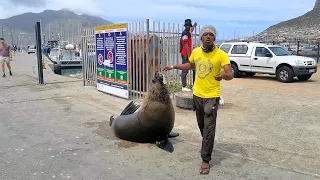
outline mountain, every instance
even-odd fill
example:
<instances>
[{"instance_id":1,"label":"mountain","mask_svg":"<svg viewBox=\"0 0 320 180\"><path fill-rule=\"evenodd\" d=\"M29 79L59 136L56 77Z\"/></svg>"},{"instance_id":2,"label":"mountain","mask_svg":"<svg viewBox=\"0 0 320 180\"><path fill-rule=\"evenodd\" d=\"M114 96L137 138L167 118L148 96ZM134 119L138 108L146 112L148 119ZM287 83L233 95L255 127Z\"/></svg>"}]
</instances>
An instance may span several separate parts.
<instances>
[{"instance_id":1,"label":"mountain","mask_svg":"<svg viewBox=\"0 0 320 180\"><path fill-rule=\"evenodd\" d=\"M66 9L62 9L57 11L53 10L46 10L40 13L26 13L15 16L5 19L0 19L0 26L4 26L4 36L10 44L12 40L16 43L22 40L23 44L35 43L35 23L41 20L42 31L42 35L46 36L46 39L51 38L61 38L61 40L67 40L71 41L75 39L76 36L79 36L79 28L92 28L96 26L103 25L112 24L112 22L105 20L100 17L93 16L87 15L78 15L75 13ZM13 34L11 38L11 31L13 31Z\"/></svg>"},{"instance_id":2,"label":"mountain","mask_svg":"<svg viewBox=\"0 0 320 180\"><path fill-rule=\"evenodd\" d=\"M316 0L314 7L312 10L298 17L294 18L290 20L284 21L270 27L265 30L257 35L258 39L266 39L282 41L287 40L287 41L299 39L302 40L308 40L306 39L315 40L319 40L320 38L320 0Z\"/></svg>"}]
</instances>

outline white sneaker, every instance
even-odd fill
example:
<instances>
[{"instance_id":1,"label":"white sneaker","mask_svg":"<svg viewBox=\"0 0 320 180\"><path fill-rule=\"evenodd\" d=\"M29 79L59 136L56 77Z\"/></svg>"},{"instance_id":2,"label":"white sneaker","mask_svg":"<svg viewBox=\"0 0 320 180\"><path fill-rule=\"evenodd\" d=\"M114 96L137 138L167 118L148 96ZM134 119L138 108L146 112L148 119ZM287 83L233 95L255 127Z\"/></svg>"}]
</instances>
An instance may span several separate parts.
<instances>
[{"instance_id":1,"label":"white sneaker","mask_svg":"<svg viewBox=\"0 0 320 180\"><path fill-rule=\"evenodd\" d=\"M224 105L224 99L221 97L220 96L219 105Z\"/></svg>"},{"instance_id":2,"label":"white sneaker","mask_svg":"<svg viewBox=\"0 0 320 180\"><path fill-rule=\"evenodd\" d=\"M184 87L183 86L182 91L185 91L190 92L192 90Z\"/></svg>"}]
</instances>

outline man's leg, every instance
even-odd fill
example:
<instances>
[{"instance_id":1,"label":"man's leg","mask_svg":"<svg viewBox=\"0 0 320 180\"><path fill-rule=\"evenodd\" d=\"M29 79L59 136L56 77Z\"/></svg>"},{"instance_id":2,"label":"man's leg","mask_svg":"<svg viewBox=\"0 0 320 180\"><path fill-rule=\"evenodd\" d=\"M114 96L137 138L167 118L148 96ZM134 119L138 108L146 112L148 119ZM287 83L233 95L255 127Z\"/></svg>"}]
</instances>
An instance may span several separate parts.
<instances>
[{"instance_id":1,"label":"man's leg","mask_svg":"<svg viewBox=\"0 0 320 180\"><path fill-rule=\"evenodd\" d=\"M204 112L203 99L194 95L193 94L193 98L194 108L196 112L196 116L198 125L201 135L202 136L203 136L204 120Z\"/></svg>"},{"instance_id":2,"label":"man's leg","mask_svg":"<svg viewBox=\"0 0 320 180\"><path fill-rule=\"evenodd\" d=\"M6 77L5 72L5 63L3 59L2 58L1 63L3 75L2 77Z\"/></svg>"},{"instance_id":3,"label":"man's leg","mask_svg":"<svg viewBox=\"0 0 320 180\"><path fill-rule=\"evenodd\" d=\"M10 63L10 59L8 59L7 63L6 61L7 68L8 66L10 76L12 76L11 67Z\"/></svg>"},{"instance_id":4,"label":"man's leg","mask_svg":"<svg viewBox=\"0 0 320 180\"><path fill-rule=\"evenodd\" d=\"M195 70L191 70L193 71L193 87L194 85L196 72Z\"/></svg>"},{"instance_id":5,"label":"man's leg","mask_svg":"<svg viewBox=\"0 0 320 180\"><path fill-rule=\"evenodd\" d=\"M182 82L180 83L182 83L182 87L185 88L186 88L187 83L186 82L186 77L188 73L188 70L182 70L181 79ZM182 59L182 64L188 63L189 61L187 56L181 55ZM187 89L182 89L185 90Z\"/></svg>"},{"instance_id":6,"label":"man's leg","mask_svg":"<svg viewBox=\"0 0 320 180\"><path fill-rule=\"evenodd\" d=\"M216 128L216 124L217 112L219 105L219 98L207 98L209 99L204 99L204 120L203 137L202 144L201 157L203 161L202 166L203 169L206 169L201 173L205 174L209 173L209 163L211 160L212 153L214 145L215 134Z\"/></svg>"}]
</instances>

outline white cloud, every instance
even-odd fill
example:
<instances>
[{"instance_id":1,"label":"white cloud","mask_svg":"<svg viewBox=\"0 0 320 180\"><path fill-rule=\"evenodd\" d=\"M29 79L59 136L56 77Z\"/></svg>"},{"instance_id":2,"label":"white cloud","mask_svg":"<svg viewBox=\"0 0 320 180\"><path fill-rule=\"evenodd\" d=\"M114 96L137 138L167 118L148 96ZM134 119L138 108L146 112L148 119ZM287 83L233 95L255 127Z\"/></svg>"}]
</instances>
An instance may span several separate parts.
<instances>
[{"instance_id":1,"label":"white cloud","mask_svg":"<svg viewBox=\"0 0 320 180\"><path fill-rule=\"evenodd\" d=\"M2 18L25 12L26 11L39 12L45 9L56 9L67 8L79 13L86 13L101 16L112 20L113 18L130 19L144 19L149 18L157 20L163 19L178 20L180 21L188 17L201 20L251 20L281 20L294 17L300 15L309 10L313 7L315 0L304 0L304 4L299 0L270 0L266 1L262 0L201 0L197 1L191 0L160 0L156 1L140 0L123 0L119 1L103 0L79 0L75 1L57 0L47 0L46 6L41 8L17 6L13 9L4 7L6 5L0 1L0 9Z\"/></svg>"},{"instance_id":2,"label":"white cloud","mask_svg":"<svg viewBox=\"0 0 320 180\"><path fill-rule=\"evenodd\" d=\"M201 0L197 1L191 0L160 0L156 1L150 0L121 0L117 1L105 0L41 0L48 2L43 6L30 6L26 7L25 3L20 4L15 4L13 9L7 2L11 0L0 0L0 18L6 18L15 15L27 12L40 12L46 9L58 10L64 8L70 9L76 13L101 16L105 19L115 22L130 22L145 21L146 18L150 18L150 22L156 21L156 29L158 26L158 21L165 22L173 22L182 24L185 18L189 18L201 25L208 24L214 24L224 29L232 34L235 29L249 29L248 31L251 35L252 29L257 29L261 30L270 25L270 22L277 22L293 18L299 16L312 9L316 0L304 0L303 4L301 0L239 0ZM253 20L256 24L246 23ZM19 0L14 1L18 3Z\"/></svg>"},{"instance_id":3,"label":"white cloud","mask_svg":"<svg viewBox=\"0 0 320 180\"><path fill-rule=\"evenodd\" d=\"M304 0L304 2L302 5L301 0L267 0L269 1L261 0L202 0L198 1L190 0L160 0L159 3L164 4L184 4L196 6L220 7L233 8L247 8L268 9L276 9L280 10L285 9L289 10L290 9L292 10L304 8L306 7L309 8L313 7L315 0Z\"/></svg>"}]
</instances>

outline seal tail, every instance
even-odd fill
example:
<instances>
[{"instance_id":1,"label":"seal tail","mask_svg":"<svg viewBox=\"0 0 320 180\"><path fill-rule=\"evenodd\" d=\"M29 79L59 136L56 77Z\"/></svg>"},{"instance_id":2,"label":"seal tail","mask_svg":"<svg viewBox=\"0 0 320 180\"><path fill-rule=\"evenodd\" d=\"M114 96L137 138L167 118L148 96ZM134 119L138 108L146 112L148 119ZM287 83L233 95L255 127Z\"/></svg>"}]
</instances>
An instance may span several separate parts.
<instances>
[{"instance_id":1,"label":"seal tail","mask_svg":"<svg viewBox=\"0 0 320 180\"><path fill-rule=\"evenodd\" d=\"M137 104L133 101L131 101L124 109L121 113L120 115L126 115L133 114L138 108L139 110L140 105Z\"/></svg>"}]
</instances>

